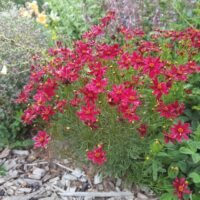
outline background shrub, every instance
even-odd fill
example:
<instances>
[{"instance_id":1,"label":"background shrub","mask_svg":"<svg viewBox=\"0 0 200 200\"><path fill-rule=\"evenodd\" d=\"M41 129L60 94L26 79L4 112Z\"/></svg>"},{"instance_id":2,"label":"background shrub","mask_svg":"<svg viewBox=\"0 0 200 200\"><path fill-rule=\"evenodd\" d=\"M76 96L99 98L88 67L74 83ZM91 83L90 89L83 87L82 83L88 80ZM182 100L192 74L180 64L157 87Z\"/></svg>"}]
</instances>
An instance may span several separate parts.
<instances>
[{"instance_id":1,"label":"background shrub","mask_svg":"<svg viewBox=\"0 0 200 200\"><path fill-rule=\"evenodd\" d=\"M185 25L184 27L188 26L188 22L185 18L194 16L196 11L193 9L197 9L197 5L199 4L197 0L169 0L171 1L163 0L150 0L138 1L124 0L120 1L114 0L105 0L105 10L115 10L117 14L118 21L124 25L128 27L142 28L147 31L151 30L155 28L160 28L165 29L175 22L177 22L177 27L179 23L179 29L181 24L183 29L183 24Z\"/></svg>"},{"instance_id":2,"label":"background shrub","mask_svg":"<svg viewBox=\"0 0 200 200\"><path fill-rule=\"evenodd\" d=\"M18 10L16 6L12 6L6 10L0 12L0 71L7 68L7 74L0 74L0 119L1 123L0 128L0 142L5 144L9 141L14 141L15 137L23 136L26 131L23 126L20 120L21 110L22 108L15 104L15 99L19 92L25 84L28 79L29 72L32 58L33 55L42 56L45 52L49 44L48 33L43 30L34 23L32 19L21 18L18 14Z\"/></svg>"},{"instance_id":3,"label":"background shrub","mask_svg":"<svg viewBox=\"0 0 200 200\"><path fill-rule=\"evenodd\" d=\"M54 11L53 12L58 14L60 20L55 26L53 25L55 33L58 34L58 38L64 38L65 43L67 38L68 43L71 43L72 38L73 39L79 39L82 33L86 31L92 24L97 23L98 19L102 16L104 12L103 9L103 0L96 1L94 0L72 0L74 1L66 0L46 0L49 4L50 11Z\"/></svg>"}]
</instances>

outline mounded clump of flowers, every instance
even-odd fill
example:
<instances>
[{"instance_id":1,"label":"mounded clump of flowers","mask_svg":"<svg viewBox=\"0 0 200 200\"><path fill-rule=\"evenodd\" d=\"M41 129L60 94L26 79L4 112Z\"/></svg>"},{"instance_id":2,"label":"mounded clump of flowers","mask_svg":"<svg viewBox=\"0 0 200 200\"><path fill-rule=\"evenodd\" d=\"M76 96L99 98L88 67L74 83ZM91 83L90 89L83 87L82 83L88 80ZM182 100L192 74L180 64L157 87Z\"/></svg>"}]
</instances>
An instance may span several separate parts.
<instances>
[{"instance_id":1,"label":"mounded clump of flowers","mask_svg":"<svg viewBox=\"0 0 200 200\"><path fill-rule=\"evenodd\" d=\"M30 76L29 82L19 96L17 101L21 103L28 103L27 109L24 112L22 119L25 123L30 124L34 123L41 119L49 123L57 113L63 113L63 116L72 110L76 113L77 118L92 130L94 133L100 129L117 126L132 127L130 138L135 134L142 138L145 138L162 134L166 142L179 143L184 140L188 140L192 131L189 123L185 123L177 118L184 112L185 107L183 103L185 92L183 85L191 74L198 73L200 68L192 57L197 54L200 47L199 41L200 37L200 31L191 28L183 31L163 31L157 30L150 37L140 30L136 29L129 29L123 26L119 26L116 31L116 35L110 35L106 31L109 27L109 22L115 18L114 12L110 12L107 16L102 19L100 25L95 25L87 32L82 36L82 40L74 41L74 49L69 49L58 42L57 48L48 50L51 57L51 61L44 66L33 66ZM102 165L109 161L110 149L112 148L110 136L105 137L102 132L102 136L98 135L99 141L95 145L94 149L87 152L87 157L95 164ZM117 141L120 141L120 136L112 132L108 132L113 137L119 137ZM105 150L102 149L102 145L95 147L103 141ZM45 140L45 146L49 140ZM126 149L126 146L118 147ZM103 119L105 116L110 118Z\"/></svg>"}]
</instances>

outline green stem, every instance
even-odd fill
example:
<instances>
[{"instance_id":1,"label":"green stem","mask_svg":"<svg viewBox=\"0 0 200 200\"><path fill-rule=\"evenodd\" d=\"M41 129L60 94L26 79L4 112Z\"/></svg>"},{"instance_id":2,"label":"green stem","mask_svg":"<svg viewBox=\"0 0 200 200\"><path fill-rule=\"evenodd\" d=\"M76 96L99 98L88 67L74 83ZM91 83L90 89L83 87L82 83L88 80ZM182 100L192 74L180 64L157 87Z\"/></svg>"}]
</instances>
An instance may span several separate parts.
<instances>
[{"instance_id":1,"label":"green stem","mask_svg":"<svg viewBox=\"0 0 200 200\"><path fill-rule=\"evenodd\" d=\"M177 8L172 2L172 6L177 13L180 17L181 18L187 23L185 24L187 24L194 29L195 27L187 20Z\"/></svg>"}]
</instances>

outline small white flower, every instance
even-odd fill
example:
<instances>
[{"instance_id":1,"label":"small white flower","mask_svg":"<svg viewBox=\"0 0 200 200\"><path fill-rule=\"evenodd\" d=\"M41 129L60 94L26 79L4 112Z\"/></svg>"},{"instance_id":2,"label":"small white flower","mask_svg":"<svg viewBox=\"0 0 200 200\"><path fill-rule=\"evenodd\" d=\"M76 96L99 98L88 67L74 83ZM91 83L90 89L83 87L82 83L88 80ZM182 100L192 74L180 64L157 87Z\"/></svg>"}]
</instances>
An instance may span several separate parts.
<instances>
[{"instance_id":1,"label":"small white flower","mask_svg":"<svg viewBox=\"0 0 200 200\"><path fill-rule=\"evenodd\" d=\"M51 12L49 16L52 20L52 21L57 22L61 19L56 15L58 14L52 11Z\"/></svg>"},{"instance_id":2,"label":"small white flower","mask_svg":"<svg viewBox=\"0 0 200 200\"><path fill-rule=\"evenodd\" d=\"M5 75L7 74L7 68L4 64L0 72L0 74Z\"/></svg>"}]
</instances>

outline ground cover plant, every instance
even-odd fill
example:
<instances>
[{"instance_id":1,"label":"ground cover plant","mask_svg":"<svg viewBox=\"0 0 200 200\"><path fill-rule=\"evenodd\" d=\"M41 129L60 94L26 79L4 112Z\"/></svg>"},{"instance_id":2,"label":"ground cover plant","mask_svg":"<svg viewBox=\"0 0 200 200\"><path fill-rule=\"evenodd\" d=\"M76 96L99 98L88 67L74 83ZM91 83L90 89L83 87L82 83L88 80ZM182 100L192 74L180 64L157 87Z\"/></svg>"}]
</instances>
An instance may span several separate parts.
<instances>
[{"instance_id":1,"label":"ground cover plant","mask_svg":"<svg viewBox=\"0 0 200 200\"><path fill-rule=\"evenodd\" d=\"M124 26L119 25L113 35L108 32L110 22L115 18L115 12L109 12L107 16L101 19L101 24L92 26L90 30L82 35L82 39L75 41L72 49L64 46L61 42L57 42L57 47L49 50L49 61L44 65L40 64L32 66L28 84L24 88L17 100L18 103L26 103L27 107L22 116L22 120L27 124L34 124L34 134L35 148L48 148L48 143L54 140L60 140L60 146L65 145L82 161L87 163L87 159L95 165L96 169L117 177L123 177L133 182L151 186L164 199L187 199L198 195L199 181L194 174L198 171L199 155L198 147L199 127L195 132L198 122L192 126L190 118L184 118L185 108L184 102L188 95L192 95L192 91L188 89L188 84L199 71L199 66L200 30L190 28L180 31L165 31L157 30L148 35L138 29L129 29ZM190 171L184 168L184 163L178 163L188 159ZM189 146L192 150L186 150ZM172 158L175 163L172 165Z\"/></svg>"}]
</instances>

